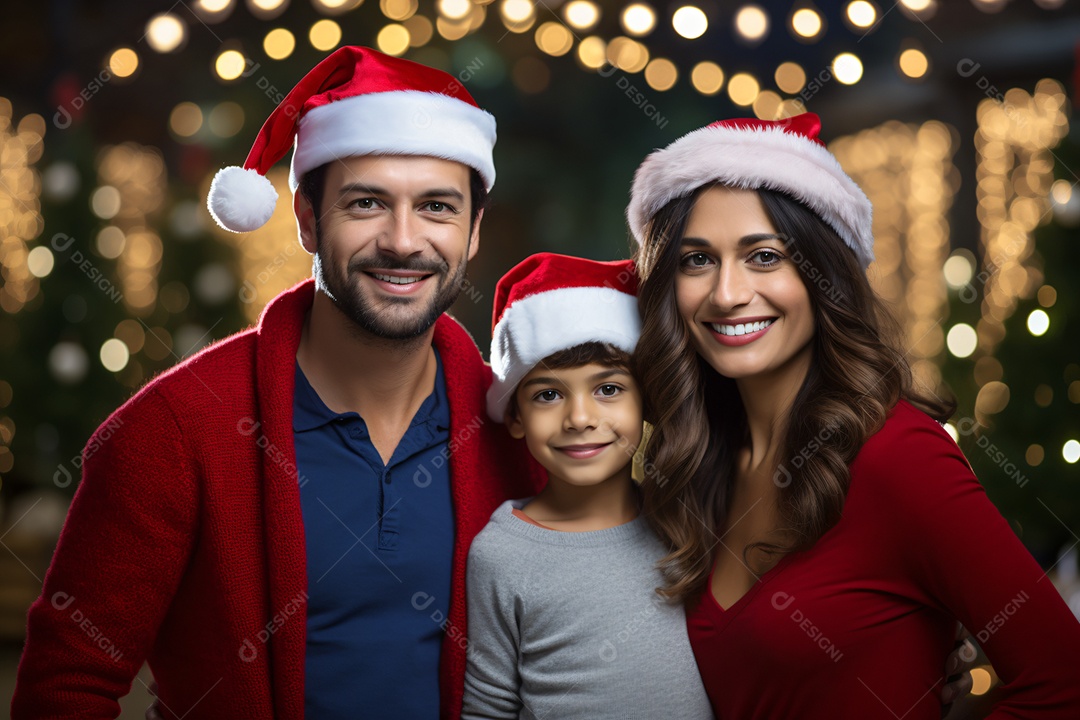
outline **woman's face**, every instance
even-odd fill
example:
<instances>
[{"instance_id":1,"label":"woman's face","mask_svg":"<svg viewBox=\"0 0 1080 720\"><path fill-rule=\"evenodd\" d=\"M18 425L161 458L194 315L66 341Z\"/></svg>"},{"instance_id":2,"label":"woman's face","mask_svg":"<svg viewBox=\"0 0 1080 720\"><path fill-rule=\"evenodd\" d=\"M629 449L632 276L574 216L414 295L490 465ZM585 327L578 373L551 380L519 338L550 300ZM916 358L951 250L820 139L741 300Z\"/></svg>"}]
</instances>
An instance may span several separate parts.
<instances>
[{"instance_id":1,"label":"woman's face","mask_svg":"<svg viewBox=\"0 0 1080 720\"><path fill-rule=\"evenodd\" d=\"M677 306L698 352L719 374L736 380L778 372L795 361L807 359L815 327L810 297L794 261L790 259L784 240L778 236L756 192L724 187L711 187L701 194L693 207L681 243L675 286Z\"/></svg>"}]
</instances>

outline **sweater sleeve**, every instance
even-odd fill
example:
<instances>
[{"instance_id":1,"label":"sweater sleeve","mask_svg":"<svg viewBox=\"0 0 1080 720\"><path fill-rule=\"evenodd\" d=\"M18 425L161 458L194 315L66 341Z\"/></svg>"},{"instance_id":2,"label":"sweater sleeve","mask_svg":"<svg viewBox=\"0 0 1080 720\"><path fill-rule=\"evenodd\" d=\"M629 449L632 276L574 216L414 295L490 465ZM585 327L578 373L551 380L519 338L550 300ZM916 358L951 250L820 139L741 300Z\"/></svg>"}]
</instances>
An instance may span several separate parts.
<instances>
[{"instance_id":1,"label":"sweater sleeve","mask_svg":"<svg viewBox=\"0 0 1080 720\"><path fill-rule=\"evenodd\" d=\"M154 388L147 388L119 409L94 433L83 452L82 480L75 495L40 595L29 611L26 645L21 658L12 706L13 720L37 718L114 718L120 713L118 698L127 694L151 647L181 578L194 544L198 499L194 476L186 458L183 436L167 403Z\"/></svg>"},{"instance_id":2,"label":"sweater sleeve","mask_svg":"<svg viewBox=\"0 0 1080 720\"><path fill-rule=\"evenodd\" d=\"M915 586L912 591L926 602L952 614L978 639L1004 686L990 718L1001 720L1008 718L1080 718L1080 654L1080 625L1048 578L988 498L956 443L934 420L908 405L897 408L897 432L885 432L870 452L862 469L881 490L882 512L902 519L911 531L887 540L889 562L896 562Z\"/></svg>"},{"instance_id":3,"label":"sweater sleeve","mask_svg":"<svg viewBox=\"0 0 1080 720\"><path fill-rule=\"evenodd\" d=\"M520 643L521 598L503 573L521 563L521 558L508 558L500 550L501 543L493 536L496 529L490 526L475 539L469 554L467 568L468 646L462 719L469 720L484 718L517 719L522 709L518 663Z\"/></svg>"}]
</instances>

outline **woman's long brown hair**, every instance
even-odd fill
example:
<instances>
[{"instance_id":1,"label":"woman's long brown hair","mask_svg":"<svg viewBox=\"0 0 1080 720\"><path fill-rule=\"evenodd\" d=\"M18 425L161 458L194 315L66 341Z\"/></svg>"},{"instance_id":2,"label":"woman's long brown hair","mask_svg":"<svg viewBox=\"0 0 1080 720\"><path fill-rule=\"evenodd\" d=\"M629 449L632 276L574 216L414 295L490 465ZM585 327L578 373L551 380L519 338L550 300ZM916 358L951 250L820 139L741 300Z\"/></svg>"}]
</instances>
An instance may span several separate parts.
<instances>
[{"instance_id":1,"label":"woman's long brown hair","mask_svg":"<svg viewBox=\"0 0 1080 720\"><path fill-rule=\"evenodd\" d=\"M953 413L954 404L915 390L906 354L897 349L898 327L884 303L874 294L855 256L834 231L801 203L775 191L757 190L765 211L777 231L789 239L785 254L796 263L811 300L815 325L810 368L789 412L776 480L784 543L760 542L747 547L747 560L754 550L770 555L796 552L812 546L840 517L849 484L849 466L866 440L882 426L900 397L942 422ZM654 429L645 451L644 502L650 524L671 552L660 562L666 585L660 592L671 600L686 600L702 592L711 568L718 537L727 519L728 503L736 475L736 456L749 440L743 403L733 380L720 375L699 356L676 305L675 282L679 269L681 240L696 199L707 187L692 194L672 201L651 219L636 258L642 331L634 361L642 383L647 417Z\"/></svg>"}]
</instances>

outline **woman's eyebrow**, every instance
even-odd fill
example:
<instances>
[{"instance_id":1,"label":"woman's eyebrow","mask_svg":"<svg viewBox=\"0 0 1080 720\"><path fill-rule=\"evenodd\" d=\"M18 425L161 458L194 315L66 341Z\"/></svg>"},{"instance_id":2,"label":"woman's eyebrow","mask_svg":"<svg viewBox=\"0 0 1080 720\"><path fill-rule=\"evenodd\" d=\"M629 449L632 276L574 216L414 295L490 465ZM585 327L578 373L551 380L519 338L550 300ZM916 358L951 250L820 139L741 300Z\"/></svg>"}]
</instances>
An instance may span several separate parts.
<instances>
[{"instance_id":1,"label":"woman's eyebrow","mask_svg":"<svg viewBox=\"0 0 1080 720\"><path fill-rule=\"evenodd\" d=\"M737 242L740 248L755 244L767 240L779 240L785 243L789 241L786 235L777 233L754 233L743 237ZM681 240L681 245L696 247L711 247L710 243L702 238L692 237L686 237Z\"/></svg>"}]
</instances>

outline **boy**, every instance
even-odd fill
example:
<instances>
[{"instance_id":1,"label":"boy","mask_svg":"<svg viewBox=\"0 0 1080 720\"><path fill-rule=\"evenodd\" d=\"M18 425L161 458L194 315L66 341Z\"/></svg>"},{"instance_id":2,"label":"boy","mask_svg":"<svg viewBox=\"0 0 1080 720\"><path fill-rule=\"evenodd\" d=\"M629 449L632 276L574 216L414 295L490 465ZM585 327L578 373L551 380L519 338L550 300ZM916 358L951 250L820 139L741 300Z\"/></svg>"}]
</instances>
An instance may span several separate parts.
<instances>
[{"instance_id":1,"label":"boy","mask_svg":"<svg viewBox=\"0 0 1080 720\"><path fill-rule=\"evenodd\" d=\"M633 456L643 436L642 398L631 371L631 355L640 330L635 298L636 277L630 261L605 263L546 253L527 258L500 280L496 290L491 361L495 379L488 393L488 415L505 422L513 438L524 438L532 455L548 472L548 485L534 498L504 503L472 544L467 565L469 641L463 718L712 718L687 637L683 607L667 605L653 590L662 583L655 564L665 553L639 514L639 496L631 475Z\"/></svg>"}]
</instances>

